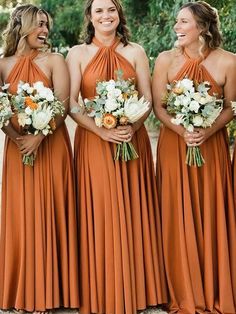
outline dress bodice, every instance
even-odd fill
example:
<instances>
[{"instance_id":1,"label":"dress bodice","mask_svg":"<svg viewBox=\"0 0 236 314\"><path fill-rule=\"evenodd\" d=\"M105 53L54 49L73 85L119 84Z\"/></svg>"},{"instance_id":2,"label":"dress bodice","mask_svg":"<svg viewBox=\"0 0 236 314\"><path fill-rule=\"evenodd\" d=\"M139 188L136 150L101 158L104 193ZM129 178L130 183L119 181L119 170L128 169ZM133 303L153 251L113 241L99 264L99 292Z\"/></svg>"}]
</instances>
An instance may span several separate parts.
<instances>
[{"instance_id":1,"label":"dress bodice","mask_svg":"<svg viewBox=\"0 0 236 314\"><path fill-rule=\"evenodd\" d=\"M205 59L203 58L194 59L190 58L184 51L184 55L186 59L186 61L183 66L174 78L174 81L180 80L186 77L199 83L204 81L208 81L210 83L211 87L209 91L212 94L216 94L219 98L222 96L223 92L222 88L220 87L202 63L202 61ZM209 54L209 53L205 56L206 59Z\"/></svg>"},{"instance_id":2,"label":"dress bodice","mask_svg":"<svg viewBox=\"0 0 236 314\"><path fill-rule=\"evenodd\" d=\"M9 91L12 93L16 93L17 89L17 86L20 80L21 81L26 82L30 84L34 83L38 81L42 81L45 86L50 87L50 82L48 78L34 61L34 58L38 55L39 51L35 50L34 49L31 53L23 56L18 57L18 59L16 63L13 67L11 71L6 80L7 81L5 82L10 84Z\"/></svg>"},{"instance_id":3,"label":"dress bodice","mask_svg":"<svg viewBox=\"0 0 236 314\"><path fill-rule=\"evenodd\" d=\"M92 42L98 47L98 51L92 59L88 64L84 71L82 79L81 88L81 93L83 98L93 98L96 94L96 85L97 81L101 81L105 80L116 79L116 75L115 74L116 70L122 70L124 79L132 78L136 79L136 75L135 70L131 63L120 54L116 50L116 49L120 42L120 38L115 38L115 40L111 46L105 46L94 37Z\"/></svg>"}]
</instances>

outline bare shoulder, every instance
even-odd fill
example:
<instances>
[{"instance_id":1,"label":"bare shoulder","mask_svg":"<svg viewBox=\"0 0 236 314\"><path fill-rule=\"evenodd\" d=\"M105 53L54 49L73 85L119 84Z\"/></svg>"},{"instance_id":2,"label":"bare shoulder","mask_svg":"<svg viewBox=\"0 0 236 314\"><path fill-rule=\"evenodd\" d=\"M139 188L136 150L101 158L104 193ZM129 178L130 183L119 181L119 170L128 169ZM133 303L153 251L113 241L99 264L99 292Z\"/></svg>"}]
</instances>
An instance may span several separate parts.
<instances>
[{"instance_id":1,"label":"bare shoulder","mask_svg":"<svg viewBox=\"0 0 236 314\"><path fill-rule=\"evenodd\" d=\"M233 53L220 48L216 48L212 53L212 57L220 62L222 65L223 66L228 68L232 67L236 67L236 54Z\"/></svg>"},{"instance_id":2,"label":"bare shoulder","mask_svg":"<svg viewBox=\"0 0 236 314\"><path fill-rule=\"evenodd\" d=\"M72 59L75 60L79 60L82 58L80 57L86 56L86 55L88 52L88 46L90 46L86 44L82 44L80 45L76 45L71 48L70 49L67 55L66 59L68 60Z\"/></svg>"},{"instance_id":3,"label":"bare shoulder","mask_svg":"<svg viewBox=\"0 0 236 314\"><path fill-rule=\"evenodd\" d=\"M144 49L141 45L138 44L133 42L128 42L130 43L126 46L127 48L128 49L129 49L132 54L138 56L138 57L142 56L146 56L146 53Z\"/></svg>"},{"instance_id":4,"label":"bare shoulder","mask_svg":"<svg viewBox=\"0 0 236 314\"><path fill-rule=\"evenodd\" d=\"M175 60L179 57L179 53L174 49L171 50L160 52L156 59L155 63L155 67L169 68L168 67L175 62Z\"/></svg>"},{"instance_id":5,"label":"bare shoulder","mask_svg":"<svg viewBox=\"0 0 236 314\"><path fill-rule=\"evenodd\" d=\"M41 55L42 58L46 57L50 63L64 63L65 61L64 56L62 54L53 52L48 52L46 53Z\"/></svg>"}]
</instances>

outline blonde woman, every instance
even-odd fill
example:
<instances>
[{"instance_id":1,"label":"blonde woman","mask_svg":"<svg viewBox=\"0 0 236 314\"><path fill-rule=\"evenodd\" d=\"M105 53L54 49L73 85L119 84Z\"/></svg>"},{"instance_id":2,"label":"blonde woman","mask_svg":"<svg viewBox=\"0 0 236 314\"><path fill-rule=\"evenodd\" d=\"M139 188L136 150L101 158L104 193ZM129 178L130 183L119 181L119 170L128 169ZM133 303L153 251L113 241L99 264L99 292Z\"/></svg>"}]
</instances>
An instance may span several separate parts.
<instances>
[{"instance_id":1,"label":"blonde woman","mask_svg":"<svg viewBox=\"0 0 236 314\"><path fill-rule=\"evenodd\" d=\"M64 121L66 115L56 119L56 129L52 135L46 136L25 134L14 117L9 125L3 129L6 134L4 156L2 190L1 230L0 243L0 309L7 310L13 308L17 310L42 312L62 306L76 309L79 305L78 288L76 226L75 204L73 181L72 156L68 134ZM47 12L32 5L24 5L16 8L13 12L6 30L4 40L4 58L0 59L0 74L1 82L10 84L10 92L15 93L20 80L31 84L37 81L42 81L44 85L52 89L57 97L64 103L66 113L69 90L69 79L66 65L62 56L47 51L47 41L50 25L50 19ZM32 167L22 164L22 155L29 155L34 154L36 158Z\"/></svg>"}]
</instances>

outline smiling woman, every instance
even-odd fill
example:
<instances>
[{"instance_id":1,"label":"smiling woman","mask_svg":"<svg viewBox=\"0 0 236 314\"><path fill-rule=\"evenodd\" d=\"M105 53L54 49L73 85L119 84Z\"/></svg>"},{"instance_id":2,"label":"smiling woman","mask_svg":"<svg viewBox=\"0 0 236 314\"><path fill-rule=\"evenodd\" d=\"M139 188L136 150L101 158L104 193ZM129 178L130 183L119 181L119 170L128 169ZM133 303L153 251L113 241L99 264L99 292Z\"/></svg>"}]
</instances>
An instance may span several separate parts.
<instances>
[{"instance_id":1,"label":"smiling woman","mask_svg":"<svg viewBox=\"0 0 236 314\"><path fill-rule=\"evenodd\" d=\"M188 2L179 10L174 30L177 36L176 48L169 51L162 52L157 58L154 72L153 85L154 111L163 124L160 134L157 150L157 180L161 207L164 256L168 285L170 289L170 302L169 307L170 313L183 313L187 314L200 313L235 313L236 288L236 232L230 159L227 134L225 126L232 118L232 111L230 102L236 97L236 55L219 48L222 40L219 28L219 21L217 11L204 1ZM200 91L200 96L205 100L204 93L208 92L212 96L217 97L218 101L210 101L218 113L217 118L211 120L210 127L199 127L199 108L203 101L196 97L193 102L192 97L198 94L193 92ZM186 154L190 147L195 151L200 147L205 163L202 167L190 166L186 163ZM185 129L185 123L173 123L179 118L186 117L186 124L190 121L190 108L194 103L197 121L189 129ZM176 86L175 92L171 94L175 109L179 106L181 110L175 115L168 108L163 100L172 87ZM186 80L191 88L182 85ZM220 109L224 99L223 110Z\"/></svg>"},{"instance_id":2,"label":"smiling woman","mask_svg":"<svg viewBox=\"0 0 236 314\"><path fill-rule=\"evenodd\" d=\"M167 295L162 250L160 220L152 155L149 139L143 123L149 113L147 113L135 123L112 128L98 127L90 116L79 110L78 97L80 93L83 99L93 99L96 95L96 86L99 81L117 80L117 73L122 72L124 80L132 80L139 93L139 97L143 96L151 102L150 77L147 57L142 47L137 44L129 42L129 35L122 7L119 0L87 0L86 5L86 36L84 44L73 47L68 54L67 59L71 80L71 91L70 100L71 108L76 107L79 112L70 114L78 124L75 136L75 159L77 198L79 222L79 236L80 258L79 263L81 294L80 314L100 313L111 314L132 314L149 306L167 302ZM128 161L114 160L117 144L132 142L137 151L140 158ZM120 96L114 94L113 102Z\"/></svg>"},{"instance_id":3,"label":"smiling woman","mask_svg":"<svg viewBox=\"0 0 236 314\"><path fill-rule=\"evenodd\" d=\"M2 192L1 232L0 239L0 309L13 309L31 312L35 311L42 312L62 306L66 307L75 308L79 307L77 245L75 204L73 178L72 155L68 133L64 121L66 115L57 117L49 122L57 129L49 136L44 136L42 132L31 134L29 129L20 125L16 114L11 120L8 126L3 129L6 134L4 153ZM0 59L0 80L10 84L9 91L15 95L19 89L19 82L23 81L30 91L32 85L39 81L39 85L53 89L55 95L59 100L63 110L67 112L69 89L69 78L66 65L62 56L48 52L47 39L50 26L50 18L47 12L32 5L23 5L16 8L13 12L5 33L4 48L4 57ZM34 156L34 166L23 165L22 156ZM32 100L28 98L24 105L32 104ZM35 109L34 114L41 112Z\"/></svg>"}]
</instances>

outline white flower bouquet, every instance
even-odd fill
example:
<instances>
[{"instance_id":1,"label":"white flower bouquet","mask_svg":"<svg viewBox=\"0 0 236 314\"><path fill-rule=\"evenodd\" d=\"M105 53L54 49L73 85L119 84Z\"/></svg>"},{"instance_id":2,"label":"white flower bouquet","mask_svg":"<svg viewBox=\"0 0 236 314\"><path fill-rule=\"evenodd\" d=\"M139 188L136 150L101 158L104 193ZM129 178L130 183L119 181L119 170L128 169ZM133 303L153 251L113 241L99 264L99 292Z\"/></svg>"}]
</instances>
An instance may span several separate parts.
<instances>
[{"instance_id":1,"label":"white flower bouquet","mask_svg":"<svg viewBox=\"0 0 236 314\"><path fill-rule=\"evenodd\" d=\"M13 113L11 106L10 96L11 98L11 96L7 91L9 84L6 84L0 88L1 89L0 94L0 128L4 127L2 126L7 126L11 117L12 117Z\"/></svg>"},{"instance_id":2,"label":"white flower bouquet","mask_svg":"<svg viewBox=\"0 0 236 314\"><path fill-rule=\"evenodd\" d=\"M138 92L135 88L133 80L131 79L126 80L122 79L123 73L120 69L117 73L117 80L113 80L98 82L96 88L97 96L92 100L85 99L84 101L86 110L89 116L94 118L97 126L109 129L124 125L131 124L139 120L150 108L150 103L143 98L138 99ZM130 142L124 142L117 145L115 157L115 160L120 160L125 161L137 159L138 155L132 143Z\"/></svg>"},{"instance_id":3,"label":"white flower bouquet","mask_svg":"<svg viewBox=\"0 0 236 314\"><path fill-rule=\"evenodd\" d=\"M233 111L234 117L236 114L236 101L231 101L231 106Z\"/></svg>"},{"instance_id":4,"label":"white flower bouquet","mask_svg":"<svg viewBox=\"0 0 236 314\"><path fill-rule=\"evenodd\" d=\"M210 88L209 82L203 82L198 84L187 78L184 79L173 83L174 84L167 85L167 94L163 100L166 105L167 112L174 116L171 120L172 124L181 125L189 132L193 132L195 128L204 128L211 127L219 115L223 108L223 99L217 99L215 95L211 95L207 92ZM186 163L190 166L202 166L205 162L200 150L200 146L189 146L187 150Z\"/></svg>"},{"instance_id":5,"label":"white flower bouquet","mask_svg":"<svg viewBox=\"0 0 236 314\"><path fill-rule=\"evenodd\" d=\"M43 82L39 81L35 83L31 86L29 83L25 83L20 80L18 87L16 95L12 95L11 100L13 107L13 109L17 115L18 123L23 129L26 134L31 134L36 135L40 133L46 136L52 133L56 129L55 118L58 114L63 116L65 110L63 103L58 100L54 95L51 89L44 86ZM22 160L25 165L29 165L33 166L34 162L34 156L32 155L28 156L24 155Z\"/></svg>"}]
</instances>

